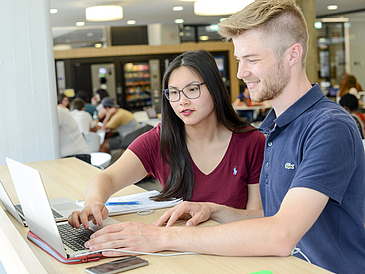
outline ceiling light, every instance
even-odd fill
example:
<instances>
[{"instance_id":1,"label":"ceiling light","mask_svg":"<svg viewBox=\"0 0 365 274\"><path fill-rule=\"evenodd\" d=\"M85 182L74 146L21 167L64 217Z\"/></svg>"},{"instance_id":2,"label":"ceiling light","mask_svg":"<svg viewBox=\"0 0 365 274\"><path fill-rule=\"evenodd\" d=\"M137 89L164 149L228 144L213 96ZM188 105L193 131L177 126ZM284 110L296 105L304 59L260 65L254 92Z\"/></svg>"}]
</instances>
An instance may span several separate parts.
<instances>
[{"instance_id":1,"label":"ceiling light","mask_svg":"<svg viewBox=\"0 0 365 274\"><path fill-rule=\"evenodd\" d=\"M51 14L55 14L59 11L56 9L50 9L50 12Z\"/></svg>"},{"instance_id":2,"label":"ceiling light","mask_svg":"<svg viewBox=\"0 0 365 274\"><path fill-rule=\"evenodd\" d=\"M177 19L174 21L176 24L180 24L184 23L184 20L183 19Z\"/></svg>"},{"instance_id":3,"label":"ceiling light","mask_svg":"<svg viewBox=\"0 0 365 274\"><path fill-rule=\"evenodd\" d=\"M175 11L182 11L184 8L181 6L176 6L172 8L174 12Z\"/></svg>"},{"instance_id":4,"label":"ceiling light","mask_svg":"<svg viewBox=\"0 0 365 274\"><path fill-rule=\"evenodd\" d=\"M113 5L102 5L100 6L94 6L86 8L85 12L86 14L86 19L89 21L107 21L118 20L123 18L123 10L121 6Z\"/></svg>"},{"instance_id":5,"label":"ceiling light","mask_svg":"<svg viewBox=\"0 0 365 274\"><path fill-rule=\"evenodd\" d=\"M101 43L97 43L93 46L95 46L95 48L102 48L103 45Z\"/></svg>"},{"instance_id":6,"label":"ceiling light","mask_svg":"<svg viewBox=\"0 0 365 274\"><path fill-rule=\"evenodd\" d=\"M127 23L129 25L131 25L136 24L136 20L128 20Z\"/></svg>"},{"instance_id":7,"label":"ceiling light","mask_svg":"<svg viewBox=\"0 0 365 274\"><path fill-rule=\"evenodd\" d=\"M79 26L80 27L85 25L85 22L78 22L77 21L76 26Z\"/></svg>"},{"instance_id":8,"label":"ceiling light","mask_svg":"<svg viewBox=\"0 0 365 274\"><path fill-rule=\"evenodd\" d=\"M199 0L194 3L194 13L197 15L209 16L214 15L225 15L232 14L243 9L245 7L251 3L255 1L253 0L224 0L226 1L218 0Z\"/></svg>"},{"instance_id":9,"label":"ceiling light","mask_svg":"<svg viewBox=\"0 0 365 274\"><path fill-rule=\"evenodd\" d=\"M198 38L202 41L206 41L210 39L209 38L208 36L200 36L200 38Z\"/></svg>"},{"instance_id":10,"label":"ceiling light","mask_svg":"<svg viewBox=\"0 0 365 274\"><path fill-rule=\"evenodd\" d=\"M338 8L338 6L336 5L331 5L327 6L327 9L330 10L337 10Z\"/></svg>"},{"instance_id":11,"label":"ceiling light","mask_svg":"<svg viewBox=\"0 0 365 274\"><path fill-rule=\"evenodd\" d=\"M330 22L335 23L348 22L349 20L350 19L346 18L340 17L342 18L322 18L321 21L324 22Z\"/></svg>"}]
</instances>

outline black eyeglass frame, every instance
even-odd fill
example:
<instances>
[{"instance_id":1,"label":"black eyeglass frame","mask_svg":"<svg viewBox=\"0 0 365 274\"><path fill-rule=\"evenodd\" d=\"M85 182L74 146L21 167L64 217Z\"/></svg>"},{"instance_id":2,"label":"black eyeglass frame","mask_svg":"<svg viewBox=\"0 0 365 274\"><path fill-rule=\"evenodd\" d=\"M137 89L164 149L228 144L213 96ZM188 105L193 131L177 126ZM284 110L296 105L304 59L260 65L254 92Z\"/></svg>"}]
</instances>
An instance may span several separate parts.
<instances>
[{"instance_id":1,"label":"black eyeglass frame","mask_svg":"<svg viewBox=\"0 0 365 274\"><path fill-rule=\"evenodd\" d=\"M192 100L192 99L196 99L200 97L201 95L201 91L200 86L201 86L207 83L205 82L198 84L190 84L186 86L182 89L181 90L174 88L174 90L179 91L179 95L177 100L170 100L168 93L169 93L169 89L164 89L163 92L164 93L166 98L171 102L175 102L179 101L181 97L180 94L181 93L183 93L185 97ZM186 95L183 91L186 88L191 86L197 86L199 91L199 95L197 97L191 98Z\"/></svg>"}]
</instances>

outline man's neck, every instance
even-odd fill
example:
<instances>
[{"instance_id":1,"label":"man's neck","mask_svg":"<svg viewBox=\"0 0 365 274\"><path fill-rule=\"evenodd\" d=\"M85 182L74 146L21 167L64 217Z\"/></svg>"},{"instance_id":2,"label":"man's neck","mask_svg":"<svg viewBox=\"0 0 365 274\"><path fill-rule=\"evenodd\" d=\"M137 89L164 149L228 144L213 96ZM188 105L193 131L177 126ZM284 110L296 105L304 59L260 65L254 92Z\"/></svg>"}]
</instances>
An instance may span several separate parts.
<instances>
[{"instance_id":1,"label":"man's neck","mask_svg":"<svg viewBox=\"0 0 365 274\"><path fill-rule=\"evenodd\" d=\"M285 88L281 95L273 100L268 101L274 109L277 117L279 116L287 109L312 88L311 84L306 76L305 71L296 77L293 77Z\"/></svg>"}]
</instances>

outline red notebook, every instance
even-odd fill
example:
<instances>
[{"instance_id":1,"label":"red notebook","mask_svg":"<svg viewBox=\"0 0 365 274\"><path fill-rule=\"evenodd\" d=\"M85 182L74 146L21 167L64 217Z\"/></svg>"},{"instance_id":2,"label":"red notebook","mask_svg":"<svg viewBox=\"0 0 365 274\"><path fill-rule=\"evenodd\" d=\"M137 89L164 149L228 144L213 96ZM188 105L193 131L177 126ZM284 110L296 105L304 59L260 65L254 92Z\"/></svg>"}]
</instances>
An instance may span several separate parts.
<instances>
[{"instance_id":1,"label":"red notebook","mask_svg":"<svg viewBox=\"0 0 365 274\"><path fill-rule=\"evenodd\" d=\"M77 257L69 258L65 258L62 256L56 251L46 243L43 241L30 231L28 231L28 233L27 238L50 255L60 262L66 264L76 264L89 262L94 261L99 261L100 259L107 258L101 254L103 253L95 253L87 255Z\"/></svg>"}]
</instances>

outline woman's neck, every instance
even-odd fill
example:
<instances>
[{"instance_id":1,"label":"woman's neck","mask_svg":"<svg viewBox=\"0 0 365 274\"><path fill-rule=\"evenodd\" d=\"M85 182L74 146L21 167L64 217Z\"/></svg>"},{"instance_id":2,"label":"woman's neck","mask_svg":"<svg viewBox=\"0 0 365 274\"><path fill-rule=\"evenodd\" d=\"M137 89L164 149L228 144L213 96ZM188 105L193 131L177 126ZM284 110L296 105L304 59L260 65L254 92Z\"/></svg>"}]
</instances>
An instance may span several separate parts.
<instances>
[{"instance_id":1,"label":"woman's neck","mask_svg":"<svg viewBox=\"0 0 365 274\"><path fill-rule=\"evenodd\" d=\"M208 144L226 137L232 133L226 128L222 125L216 122L214 123L207 123L203 125L185 126L186 137L186 141L188 145L188 146L193 144L194 146L197 144Z\"/></svg>"}]
</instances>

